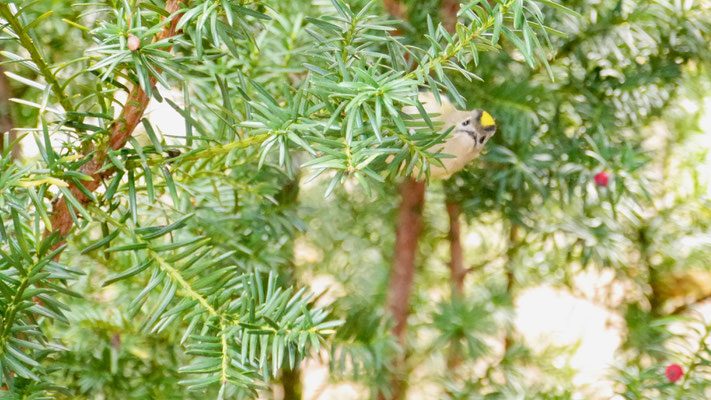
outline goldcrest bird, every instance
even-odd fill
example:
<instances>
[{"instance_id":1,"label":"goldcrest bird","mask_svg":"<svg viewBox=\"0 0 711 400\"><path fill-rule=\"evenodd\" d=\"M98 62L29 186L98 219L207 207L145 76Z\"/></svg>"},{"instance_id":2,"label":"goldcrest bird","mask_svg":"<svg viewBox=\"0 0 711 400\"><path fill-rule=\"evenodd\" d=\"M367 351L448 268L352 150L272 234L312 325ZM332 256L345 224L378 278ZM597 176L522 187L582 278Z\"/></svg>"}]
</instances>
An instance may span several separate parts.
<instances>
[{"instance_id":1,"label":"goldcrest bird","mask_svg":"<svg viewBox=\"0 0 711 400\"><path fill-rule=\"evenodd\" d=\"M441 97L441 107L437 103L431 92L424 92L419 95L419 99L427 113L440 115L432 117L432 121L440 121L444 123L441 132L453 127L445 141L430 148L428 152L447 154L455 157L441 158L442 166L431 163L430 168L430 178L447 178L462 169L470 162L478 157L487 142L496 133L496 125L492 116L486 111L479 109L464 111L458 110L445 97ZM410 114L419 114L415 107L404 107L403 112ZM416 167L411 175L415 177L419 176L419 171Z\"/></svg>"}]
</instances>

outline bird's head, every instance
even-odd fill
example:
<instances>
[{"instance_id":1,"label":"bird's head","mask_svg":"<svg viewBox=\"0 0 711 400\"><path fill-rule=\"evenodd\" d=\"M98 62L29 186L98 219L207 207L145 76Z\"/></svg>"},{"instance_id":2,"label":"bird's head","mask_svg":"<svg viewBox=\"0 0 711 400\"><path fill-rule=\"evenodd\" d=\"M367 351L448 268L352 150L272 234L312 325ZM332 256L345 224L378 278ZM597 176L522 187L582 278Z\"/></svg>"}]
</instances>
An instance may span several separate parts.
<instances>
[{"instance_id":1,"label":"bird's head","mask_svg":"<svg viewBox=\"0 0 711 400\"><path fill-rule=\"evenodd\" d=\"M483 147L486 142L496 133L496 124L492 116L488 112L481 109L474 109L464 119L457 123L454 129L454 133L460 132L470 135L476 142L476 147Z\"/></svg>"}]
</instances>

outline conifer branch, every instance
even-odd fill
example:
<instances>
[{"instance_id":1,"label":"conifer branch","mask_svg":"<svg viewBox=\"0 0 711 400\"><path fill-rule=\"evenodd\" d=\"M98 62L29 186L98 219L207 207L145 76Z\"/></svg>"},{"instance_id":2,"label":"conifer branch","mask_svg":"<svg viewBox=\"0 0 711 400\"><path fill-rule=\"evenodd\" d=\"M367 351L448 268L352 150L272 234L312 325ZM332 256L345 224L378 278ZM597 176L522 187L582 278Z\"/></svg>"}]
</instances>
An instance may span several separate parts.
<instances>
[{"instance_id":1,"label":"conifer branch","mask_svg":"<svg viewBox=\"0 0 711 400\"><path fill-rule=\"evenodd\" d=\"M114 123L110 133L108 148L115 150L122 148L140 121L148 105L150 99L141 86L137 84L130 91L121 115ZM65 237L70 231L74 224L74 219L68 205L66 197L62 196L57 198L53 204L53 210L50 220L51 225L46 230L47 235L53 231L58 231L61 238ZM100 150L94 155L92 160L81 166L81 173L90 176L91 180L84 183L84 188L91 193L98 188L102 179L109 175L111 170L100 172L106 155L106 150ZM167 0L165 11L172 16L172 21L164 29L156 35L155 41L166 39L175 35L177 26L182 14L177 13L182 5L182 0ZM89 203L91 199L73 183L69 186L69 192L80 204L85 205ZM156 77L150 77L151 88L156 84ZM53 88L59 86L53 84Z\"/></svg>"}]
</instances>

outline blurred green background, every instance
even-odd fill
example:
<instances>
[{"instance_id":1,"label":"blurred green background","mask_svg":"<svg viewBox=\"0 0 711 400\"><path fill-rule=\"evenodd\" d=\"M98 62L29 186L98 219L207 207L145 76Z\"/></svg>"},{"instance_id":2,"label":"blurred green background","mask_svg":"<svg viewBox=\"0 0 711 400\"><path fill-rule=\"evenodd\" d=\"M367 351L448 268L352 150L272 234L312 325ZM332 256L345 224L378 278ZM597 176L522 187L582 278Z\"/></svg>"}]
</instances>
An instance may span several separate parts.
<instances>
[{"instance_id":1,"label":"blurred green background","mask_svg":"<svg viewBox=\"0 0 711 400\"><path fill-rule=\"evenodd\" d=\"M211 238L219 251L235 251L231 261L241 268L279 272L280 283L311 287L317 303L345 322L319 351L293 372L287 369L257 392L264 399L362 399L390 393L393 373L408 384L407 399L705 399L711 396L710 344L711 300L711 74L711 4L707 1L575 0L562 3L581 16L572 15L545 1L526 3L526 13L540 12L548 31L527 39L541 41L534 66L510 39L463 62L476 79L449 74L468 109L484 108L493 115L499 128L483 156L448 180L428 182L405 348L390 333L391 324L386 308L402 176L371 183L367 190L352 176L333 188L335 170L309 180L315 169L299 166L305 152L294 150L287 169L270 157L259 169L257 153L244 155L219 179L221 199L207 194L215 182L188 180L180 183L191 189L195 215L187 229ZM194 392L185 391L178 369L191 358L179 343L188 321L177 322L158 334L141 333L144 316L130 317L128 304L143 290L149 277L140 275L105 288L101 281L133 264L131 257L79 251L102 236L98 224L72 237L62 261L86 273L70 285L83 298L66 297L68 324L47 324L47 331L69 349L44 360L53 383L65 387L58 398L115 399L200 399L218 396L216 387ZM228 83L240 69L274 94L282 81L302 74L313 44L305 18L337 14L331 1L269 0L259 10L273 17L255 35L256 47L239 49L242 56L221 66ZM87 34L62 19L91 26L97 16L68 1L39 0L24 11L29 20L53 9L55 14L33 28L36 39L53 62L81 58L95 44ZM459 4L451 0L389 0L373 3L367 13L404 20L395 24L407 45L427 48L428 23L452 27ZM221 127L210 114L216 101L210 68L198 65L191 93L193 113L213 121L212 130ZM0 96L0 114L10 115L15 127L37 127L38 109L6 101ZM460 221L464 274L453 278L450 270L451 218ZM180 115L163 102L147 116L165 135ZM38 93L11 79L7 97L40 101ZM139 193L142 217L161 219L162 212ZM26 165L39 157L31 135L22 142ZM676 362L685 371L680 381L671 382L664 370ZM32 79L32 73L13 62L5 62L2 69ZM93 83L89 79L74 87L75 94L91 91ZM4 39L0 48L23 54L12 41ZM354 0L347 2L357 13L367 2ZM107 1L95 7L119 8L120 2ZM396 368L392 361L405 354L404 368ZM193 167L210 176L208 163ZM1 398L24 398L9 390ZM225 397L251 396L235 391Z\"/></svg>"}]
</instances>

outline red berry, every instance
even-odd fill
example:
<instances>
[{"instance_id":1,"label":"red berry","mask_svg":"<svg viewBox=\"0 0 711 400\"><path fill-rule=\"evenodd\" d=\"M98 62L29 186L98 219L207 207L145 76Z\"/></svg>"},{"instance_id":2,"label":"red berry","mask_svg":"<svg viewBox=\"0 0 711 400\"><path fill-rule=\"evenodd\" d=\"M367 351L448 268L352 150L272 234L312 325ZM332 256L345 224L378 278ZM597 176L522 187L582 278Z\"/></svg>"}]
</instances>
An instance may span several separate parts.
<instances>
[{"instance_id":1,"label":"red berry","mask_svg":"<svg viewBox=\"0 0 711 400\"><path fill-rule=\"evenodd\" d=\"M594 176L594 180L596 184L600 186L607 187L610 176L609 172L605 171L601 171Z\"/></svg>"},{"instance_id":2,"label":"red berry","mask_svg":"<svg viewBox=\"0 0 711 400\"><path fill-rule=\"evenodd\" d=\"M673 383L679 380L683 375L683 370L681 366L677 364L671 364L666 368L665 373L666 376L668 380L672 383Z\"/></svg>"},{"instance_id":3,"label":"red berry","mask_svg":"<svg viewBox=\"0 0 711 400\"><path fill-rule=\"evenodd\" d=\"M127 46L130 51L134 51L138 49L140 46L140 41L135 35L131 34L129 34L127 40Z\"/></svg>"}]
</instances>

